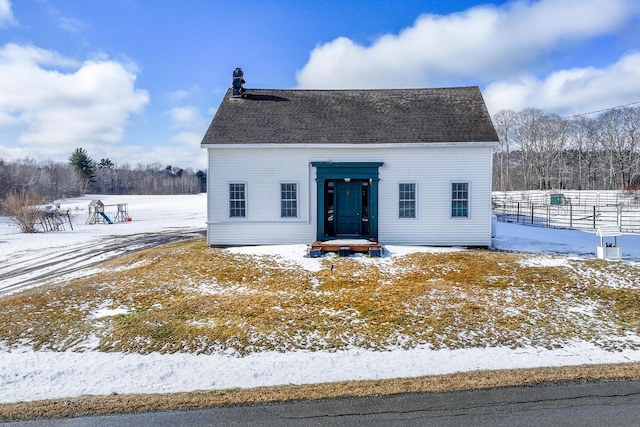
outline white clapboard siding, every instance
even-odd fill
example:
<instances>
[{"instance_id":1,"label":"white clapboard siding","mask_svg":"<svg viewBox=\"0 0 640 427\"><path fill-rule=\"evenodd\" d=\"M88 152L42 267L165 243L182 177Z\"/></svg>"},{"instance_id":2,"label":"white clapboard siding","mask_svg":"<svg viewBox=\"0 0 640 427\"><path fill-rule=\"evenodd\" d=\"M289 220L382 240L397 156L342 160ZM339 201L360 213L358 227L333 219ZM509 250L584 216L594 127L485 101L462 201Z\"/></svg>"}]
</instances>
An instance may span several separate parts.
<instances>
[{"instance_id":1,"label":"white clapboard siding","mask_svg":"<svg viewBox=\"0 0 640 427\"><path fill-rule=\"evenodd\" d=\"M490 233L491 217L491 171L492 151L486 147L435 147L427 150L410 150L407 156L396 156L387 164L388 168L381 168L379 215L379 238L382 242L404 244L455 245L489 246L491 241ZM417 185L417 214L415 219L398 219L397 184L401 182L411 182L414 178ZM451 218L451 186L452 182L469 182L469 218ZM416 166L416 158L425 159Z\"/></svg>"},{"instance_id":2,"label":"white clapboard siding","mask_svg":"<svg viewBox=\"0 0 640 427\"><path fill-rule=\"evenodd\" d=\"M380 169L378 216L379 240L384 244L487 246L491 245L491 188L492 146L488 144L441 144L390 146L354 145L346 146L273 146L218 146L209 149L208 196L208 243L212 245L232 245L312 243L316 237L316 170L310 164L315 161L351 162L385 162ZM398 183L417 183L417 219L398 219ZM470 214L468 218L451 218L451 182L468 182L470 186ZM298 183L298 218L280 218L280 183L293 182ZM229 218L228 183L245 183L247 194L247 218Z\"/></svg>"}]
</instances>

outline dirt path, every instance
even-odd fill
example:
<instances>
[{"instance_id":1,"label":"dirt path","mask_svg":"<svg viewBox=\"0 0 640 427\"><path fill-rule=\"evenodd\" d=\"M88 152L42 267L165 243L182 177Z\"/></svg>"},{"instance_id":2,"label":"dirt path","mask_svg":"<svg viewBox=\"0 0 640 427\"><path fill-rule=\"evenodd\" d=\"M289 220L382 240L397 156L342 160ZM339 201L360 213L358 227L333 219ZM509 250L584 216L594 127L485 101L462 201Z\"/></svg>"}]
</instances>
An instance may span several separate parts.
<instances>
[{"instance_id":1,"label":"dirt path","mask_svg":"<svg viewBox=\"0 0 640 427\"><path fill-rule=\"evenodd\" d=\"M0 296L8 294L47 283L53 283L64 280L67 276L82 274L82 270L87 270L104 261L123 254L150 248L174 242L204 237L205 230L179 230L177 231L157 232L107 238L87 245L78 245L33 253L27 252L4 261L0 267Z\"/></svg>"}]
</instances>

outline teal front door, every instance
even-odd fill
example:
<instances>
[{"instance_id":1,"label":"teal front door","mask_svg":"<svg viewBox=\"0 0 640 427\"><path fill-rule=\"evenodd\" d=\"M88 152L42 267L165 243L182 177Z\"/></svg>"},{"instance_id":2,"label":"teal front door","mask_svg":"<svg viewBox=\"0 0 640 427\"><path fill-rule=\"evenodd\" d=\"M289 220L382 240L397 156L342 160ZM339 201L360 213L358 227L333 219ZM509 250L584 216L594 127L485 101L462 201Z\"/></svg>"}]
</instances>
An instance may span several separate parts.
<instances>
[{"instance_id":1,"label":"teal front door","mask_svg":"<svg viewBox=\"0 0 640 427\"><path fill-rule=\"evenodd\" d=\"M336 202L334 216L335 214L336 234L339 236L360 236L362 233L362 197L361 184L360 180L352 180L348 183L343 180L337 180L335 184Z\"/></svg>"}]
</instances>

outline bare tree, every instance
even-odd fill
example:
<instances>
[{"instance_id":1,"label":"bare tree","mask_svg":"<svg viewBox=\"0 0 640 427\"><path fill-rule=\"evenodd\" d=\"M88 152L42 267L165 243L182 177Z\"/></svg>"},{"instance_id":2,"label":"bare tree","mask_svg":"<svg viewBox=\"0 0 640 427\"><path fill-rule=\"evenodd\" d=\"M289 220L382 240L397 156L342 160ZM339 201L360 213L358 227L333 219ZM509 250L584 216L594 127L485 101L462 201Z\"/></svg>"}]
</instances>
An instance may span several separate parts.
<instances>
[{"instance_id":1,"label":"bare tree","mask_svg":"<svg viewBox=\"0 0 640 427\"><path fill-rule=\"evenodd\" d=\"M492 118L499 138L498 152L499 158L499 174L500 190L503 191L511 190L512 186L510 180L510 150L512 135L515 130L517 115L515 111L511 110L501 110Z\"/></svg>"},{"instance_id":2,"label":"bare tree","mask_svg":"<svg viewBox=\"0 0 640 427\"><path fill-rule=\"evenodd\" d=\"M89 167L85 176L79 173L77 168L70 163L48 161L39 163L31 159L9 162L0 159L0 200L13 191L21 192L26 191L40 195L52 200L62 197L78 196L90 184L93 191L104 194L195 194L201 191L203 173L206 180L206 173L176 166L164 166L158 163L138 164L134 169L127 163L119 166L104 158L98 164L88 159ZM91 166L95 166L95 170L91 170Z\"/></svg>"},{"instance_id":3,"label":"bare tree","mask_svg":"<svg viewBox=\"0 0 640 427\"><path fill-rule=\"evenodd\" d=\"M628 168L627 182L625 182L624 186L631 186L640 177L639 170L640 158L639 160L638 151L640 147L640 108L623 108L624 126L628 147L625 155Z\"/></svg>"},{"instance_id":4,"label":"bare tree","mask_svg":"<svg viewBox=\"0 0 640 427\"><path fill-rule=\"evenodd\" d=\"M25 233L34 233L38 231L36 227L43 215L43 209L42 205L45 203L45 199L41 196L28 191L21 191L19 192L13 191L6 196L0 204L0 207L3 215L8 217L11 222L18 227Z\"/></svg>"},{"instance_id":5,"label":"bare tree","mask_svg":"<svg viewBox=\"0 0 640 427\"><path fill-rule=\"evenodd\" d=\"M638 130L640 126L640 116L638 109L628 108L622 108L607 111L599 116L597 122L597 135L607 155L608 166L607 170L608 186L613 189L630 185L637 169Z\"/></svg>"},{"instance_id":6,"label":"bare tree","mask_svg":"<svg viewBox=\"0 0 640 427\"><path fill-rule=\"evenodd\" d=\"M73 196L78 195L77 189L78 187L77 176L71 168L67 164L59 162L54 162L50 160L44 163L43 172L42 177L44 181L41 189L38 193L46 196L51 199L55 199L60 197Z\"/></svg>"},{"instance_id":7,"label":"bare tree","mask_svg":"<svg viewBox=\"0 0 640 427\"><path fill-rule=\"evenodd\" d=\"M521 111L517 114L517 125L514 134L514 141L521 151L522 155L522 171L524 178L524 189L530 189L535 188L534 182L540 175L539 169L542 155L541 151L542 143L542 123L545 113L541 110L533 108L528 108Z\"/></svg>"},{"instance_id":8,"label":"bare tree","mask_svg":"<svg viewBox=\"0 0 640 427\"><path fill-rule=\"evenodd\" d=\"M493 119L500 141L494 156L494 188L507 189L579 188L584 189L614 189L640 185L640 107L609 110L593 119L582 117L568 119L533 108L524 109L518 112L500 111Z\"/></svg>"},{"instance_id":9,"label":"bare tree","mask_svg":"<svg viewBox=\"0 0 640 427\"><path fill-rule=\"evenodd\" d=\"M14 188L14 177L9 168L9 164L5 163L4 159L0 159L0 199L4 199Z\"/></svg>"},{"instance_id":10,"label":"bare tree","mask_svg":"<svg viewBox=\"0 0 640 427\"><path fill-rule=\"evenodd\" d=\"M546 114L543 118L542 122L541 143L540 149L541 153L541 160L538 169L540 173L539 180L541 183L540 188L562 188L565 186L567 179L566 165L564 161L563 154L566 148L569 135L569 128L567 120L555 114Z\"/></svg>"},{"instance_id":11,"label":"bare tree","mask_svg":"<svg viewBox=\"0 0 640 427\"><path fill-rule=\"evenodd\" d=\"M117 175L116 166L109 158L103 158L96 166L96 180L95 184L97 193L112 194L117 194Z\"/></svg>"},{"instance_id":12,"label":"bare tree","mask_svg":"<svg viewBox=\"0 0 640 427\"><path fill-rule=\"evenodd\" d=\"M602 149L596 136L595 121L591 119L581 116L570 121L570 134L569 139L570 147L575 154L573 158L573 172L575 184L575 188L593 190L597 189L600 184L598 175Z\"/></svg>"}]
</instances>

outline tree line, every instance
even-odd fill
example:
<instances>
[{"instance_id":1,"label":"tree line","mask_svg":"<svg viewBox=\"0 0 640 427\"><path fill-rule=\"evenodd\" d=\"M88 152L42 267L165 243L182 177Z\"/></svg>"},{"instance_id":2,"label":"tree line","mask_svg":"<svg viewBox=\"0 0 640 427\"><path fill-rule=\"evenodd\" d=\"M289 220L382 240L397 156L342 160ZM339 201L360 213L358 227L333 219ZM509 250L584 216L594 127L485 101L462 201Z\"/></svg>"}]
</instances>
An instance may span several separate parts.
<instances>
[{"instance_id":1,"label":"tree line","mask_svg":"<svg viewBox=\"0 0 640 427\"><path fill-rule=\"evenodd\" d=\"M498 191L553 189L602 190L640 188L640 107L624 107L605 111L595 117L581 116L563 117L534 108L527 108L520 111L502 110L491 117L500 140L494 154L493 171L493 189ZM127 163L116 165L108 157L95 162L83 148L77 148L66 162L25 160L7 161L0 158L0 201L12 192L30 192L49 199L72 197L87 193L108 194L188 194L206 191L206 171L155 163L131 165Z\"/></svg>"},{"instance_id":2,"label":"tree line","mask_svg":"<svg viewBox=\"0 0 640 427\"><path fill-rule=\"evenodd\" d=\"M608 110L590 118L585 115L564 117L533 108L524 109L518 112L511 110L502 110L491 117L499 137L499 144L494 153L493 189L499 191L549 189L605 190L614 189L634 189L640 187L640 108L625 107Z\"/></svg>"},{"instance_id":3,"label":"tree line","mask_svg":"<svg viewBox=\"0 0 640 427\"><path fill-rule=\"evenodd\" d=\"M193 194L206 191L206 172L204 171L156 163L131 165L127 163L116 165L108 157L97 161L93 160L84 148L76 148L66 162L54 161L50 160L41 162L30 159L11 161L0 159L0 201L12 193L29 193L38 195L49 200L68 197L73 197L88 193L121 195L128 194L148 194L152 195L181 194Z\"/></svg>"}]
</instances>

